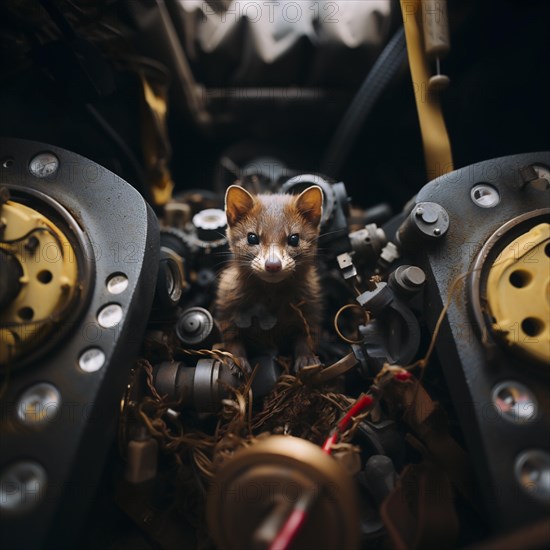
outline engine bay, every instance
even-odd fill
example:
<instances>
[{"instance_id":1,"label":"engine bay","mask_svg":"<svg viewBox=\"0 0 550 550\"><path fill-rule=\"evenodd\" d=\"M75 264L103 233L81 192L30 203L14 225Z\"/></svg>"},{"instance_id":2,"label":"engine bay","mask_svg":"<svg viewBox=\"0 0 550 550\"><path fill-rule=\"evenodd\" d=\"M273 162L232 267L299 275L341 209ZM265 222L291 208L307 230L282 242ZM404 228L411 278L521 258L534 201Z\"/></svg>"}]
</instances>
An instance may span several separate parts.
<instances>
[{"instance_id":1,"label":"engine bay","mask_svg":"<svg viewBox=\"0 0 550 550\"><path fill-rule=\"evenodd\" d=\"M2 5L2 135L0 142L0 406L0 538L3 548L215 548L219 549L362 548L545 548L550 533L550 407L548 385L550 358L550 164L547 47L546 3L403 2L178 2L29 0ZM257 200L298 204L312 188L323 198L315 238L315 284L297 268L287 284L256 285L252 265L269 221L254 210ZM230 319L238 330L256 330L245 361L233 352L219 310L232 295L219 289L222 275L232 265L243 271L242 294L259 295ZM312 206L308 201L282 245L272 243L260 267L273 272L284 270L287 254L299 265ZM243 216L255 218L242 253L236 249L229 193L237 187ZM289 344L300 332L308 348L308 362L298 361ZM293 300L292 287L315 287L305 300ZM272 346L261 338L288 327Z\"/></svg>"}]
</instances>

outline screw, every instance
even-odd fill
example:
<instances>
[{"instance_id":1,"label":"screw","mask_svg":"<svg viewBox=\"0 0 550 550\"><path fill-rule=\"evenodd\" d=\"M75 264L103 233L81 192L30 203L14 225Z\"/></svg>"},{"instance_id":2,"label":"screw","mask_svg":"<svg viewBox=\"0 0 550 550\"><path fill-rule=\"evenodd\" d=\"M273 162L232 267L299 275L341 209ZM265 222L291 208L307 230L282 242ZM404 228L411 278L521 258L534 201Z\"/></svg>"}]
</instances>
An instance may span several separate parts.
<instances>
[{"instance_id":1,"label":"screw","mask_svg":"<svg viewBox=\"0 0 550 550\"><path fill-rule=\"evenodd\" d=\"M416 210L415 214L416 216L421 217L423 215L424 211L425 210L421 207L420 207Z\"/></svg>"},{"instance_id":2,"label":"screw","mask_svg":"<svg viewBox=\"0 0 550 550\"><path fill-rule=\"evenodd\" d=\"M441 234L441 230L439 228L435 228L433 231L433 234L437 236L440 236Z\"/></svg>"}]
</instances>

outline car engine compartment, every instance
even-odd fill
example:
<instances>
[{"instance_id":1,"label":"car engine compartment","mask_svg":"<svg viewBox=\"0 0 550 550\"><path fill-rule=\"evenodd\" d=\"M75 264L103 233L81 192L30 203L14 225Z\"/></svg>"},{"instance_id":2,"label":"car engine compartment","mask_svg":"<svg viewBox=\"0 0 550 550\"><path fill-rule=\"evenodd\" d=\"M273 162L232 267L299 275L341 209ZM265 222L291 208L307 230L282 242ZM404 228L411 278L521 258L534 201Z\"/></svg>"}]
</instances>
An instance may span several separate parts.
<instances>
[{"instance_id":1,"label":"car engine compartment","mask_svg":"<svg viewBox=\"0 0 550 550\"><path fill-rule=\"evenodd\" d=\"M3 548L392 548L543 548L548 542L550 495L550 406L548 389L550 356L550 166L546 2L407 2L256 2L29 0L3 3L2 12L0 191L0 539ZM324 196L317 256L323 311L318 338L308 340L318 363L294 370L292 356L271 347L249 355L250 373L225 348L215 306L217 283L230 258L224 197L232 184L255 194L298 194L317 185ZM278 321L260 307L236 322L270 331ZM298 305L291 305L309 336L309 323Z\"/></svg>"}]
</instances>

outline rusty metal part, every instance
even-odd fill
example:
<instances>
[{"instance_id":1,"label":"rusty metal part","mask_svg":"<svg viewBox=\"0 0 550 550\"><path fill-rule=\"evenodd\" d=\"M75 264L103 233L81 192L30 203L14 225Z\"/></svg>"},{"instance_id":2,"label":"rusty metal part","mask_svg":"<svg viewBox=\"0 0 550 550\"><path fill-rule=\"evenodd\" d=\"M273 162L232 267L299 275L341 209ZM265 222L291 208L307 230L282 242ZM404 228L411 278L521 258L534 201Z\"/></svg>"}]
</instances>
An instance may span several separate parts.
<instances>
[{"instance_id":1,"label":"rusty metal part","mask_svg":"<svg viewBox=\"0 0 550 550\"><path fill-rule=\"evenodd\" d=\"M303 439L287 436L271 436L239 452L223 466L211 484L207 504L207 520L217 547L223 550L250 548L254 540L263 535L267 525L284 523L298 501L306 494L312 492L312 500L306 521L295 540L295 548L340 548L353 549L358 547L359 523L357 495L351 478L336 461L326 454L317 446ZM277 534L277 529L272 529L273 535Z\"/></svg>"}]
</instances>

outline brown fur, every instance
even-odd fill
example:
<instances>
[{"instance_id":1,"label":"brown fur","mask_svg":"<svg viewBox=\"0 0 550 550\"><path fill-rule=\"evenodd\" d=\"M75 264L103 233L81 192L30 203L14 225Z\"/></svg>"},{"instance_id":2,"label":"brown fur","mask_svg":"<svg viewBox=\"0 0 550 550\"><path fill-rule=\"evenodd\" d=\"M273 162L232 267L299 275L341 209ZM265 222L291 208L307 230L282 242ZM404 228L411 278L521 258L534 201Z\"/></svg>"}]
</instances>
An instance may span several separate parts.
<instances>
[{"instance_id":1,"label":"brown fur","mask_svg":"<svg viewBox=\"0 0 550 550\"><path fill-rule=\"evenodd\" d=\"M221 275L216 302L217 316L223 332L226 349L244 361L247 367L246 357L264 351L269 347L277 347L281 355L294 355L295 365L297 369L314 361L314 353L307 345L307 333L302 319L292 306L298 306L306 320L315 343L321 316L320 291L319 280L315 265L322 197L320 189L307 190L298 197L291 195L259 195L254 197L233 186L226 197L226 211L229 225L227 233L233 259ZM281 274L273 275L265 272L264 263L273 253L282 260ZM251 246L247 241L249 232L258 235L261 244ZM295 247L288 244L288 237L293 234L299 234L299 245ZM262 319L276 323L268 329L259 326ZM242 327L242 316L251 320L251 327ZM257 320L251 312L265 312ZM278 280L272 282L271 276Z\"/></svg>"}]
</instances>

